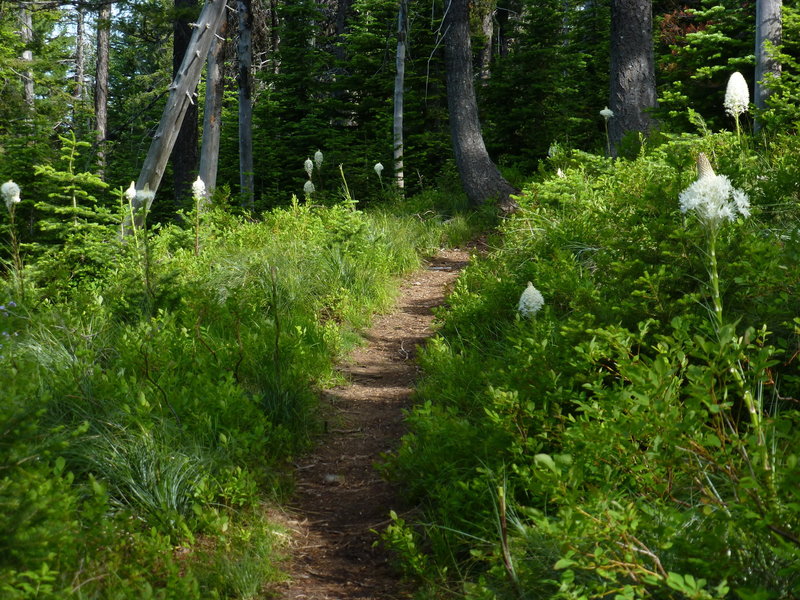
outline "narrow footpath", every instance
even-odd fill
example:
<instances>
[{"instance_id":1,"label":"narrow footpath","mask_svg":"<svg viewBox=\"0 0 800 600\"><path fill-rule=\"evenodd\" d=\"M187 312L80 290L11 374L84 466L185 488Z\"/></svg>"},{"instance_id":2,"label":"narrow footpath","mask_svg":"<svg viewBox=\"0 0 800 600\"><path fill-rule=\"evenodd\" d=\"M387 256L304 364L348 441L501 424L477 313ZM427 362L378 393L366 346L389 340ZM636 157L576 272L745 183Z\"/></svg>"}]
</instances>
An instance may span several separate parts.
<instances>
[{"instance_id":1,"label":"narrow footpath","mask_svg":"<svg viewBox=\"0 0 800 600\"><path fill-rule=\"evenodd\" d=\"M417 346L432 334L433 308L442 304L454 281L469 259L468 250L446 250L428 261L427 265L407 278L401 289L396 306L389 314L378 316L366 335L367 345L358 348L340 368L350 384L325 391L322 399L327 428L315 451L301 459L297 466L297 487L285 522L291 533L289 573L292 579L275 593L274 597L289 600L397 600L410 597L410 591L401 585L398 573L392 569L387 552L374 544L378 539L374 532L382 530L389 522L389 510L399 508L396 490L379 476L374 467L383 454L396 448L404 432L402 410L409 407L417 372L415 358Z\"/></svg>"}]
</instances>

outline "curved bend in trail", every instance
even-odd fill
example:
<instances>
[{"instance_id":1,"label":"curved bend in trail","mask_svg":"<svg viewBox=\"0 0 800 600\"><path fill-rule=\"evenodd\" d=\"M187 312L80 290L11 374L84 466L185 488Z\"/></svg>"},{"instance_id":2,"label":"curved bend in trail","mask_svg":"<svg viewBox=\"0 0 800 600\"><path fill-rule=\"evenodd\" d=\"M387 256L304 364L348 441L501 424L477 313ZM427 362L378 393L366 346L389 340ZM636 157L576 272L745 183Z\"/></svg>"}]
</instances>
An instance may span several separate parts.
<instances>
[{"instance_id":1,"label":"curved bend in trail","mask_svg":"<svg viewBox=\"0 0 800 600\"><path fill-rule=\"evenodd\" d=\"M297 485L288 522L292 539L288 569L291 581L276 591L276 597L288 600L394 600L411 597L389 565L387 553L373 545L378 540L373 530L382 530L388 523L389 510L397 507L395 490L376 473L374 466L383 453L394 449L403 433L402 410L409 406L417 371L414 359L416 346L431 335L432 308L441 305L450 286L470 258L466 250L445 250L429 261L423 269L412 274L403 285L396 305L390 314L378 316L366 336L367 345L357 349L341 368L349 381L348 385L328 390L324 393L323 407L327 414L328 430L313 453L301 459L297 467Z\"/></svg>"}]
</instances>

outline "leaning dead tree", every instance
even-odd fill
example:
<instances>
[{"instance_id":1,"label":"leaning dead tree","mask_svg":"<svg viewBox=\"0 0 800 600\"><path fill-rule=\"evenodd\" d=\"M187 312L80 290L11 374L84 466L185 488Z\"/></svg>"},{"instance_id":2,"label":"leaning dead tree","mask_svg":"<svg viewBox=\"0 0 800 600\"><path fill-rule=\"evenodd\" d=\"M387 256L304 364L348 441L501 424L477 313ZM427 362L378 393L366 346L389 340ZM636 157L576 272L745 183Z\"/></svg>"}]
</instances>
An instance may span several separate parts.
<instances>
[{"instance_id":1,"label":"leaning dead tree","mask_svg":"<svg viewBox=\"0 0 800 600\"><path fill-rule=\"evenodd\" d=\"M170 93L160 122L155 134L141 172L135 185L136 195L132 202L133 213L150 209L155 194L160 184L171 152L175 144L187 108L195 102L194 93L198 85L209 50L220 26L225 19L226 0L208 0L201 13L195 26L183 61L170 87Z\"/></svg>"}]
</instances>

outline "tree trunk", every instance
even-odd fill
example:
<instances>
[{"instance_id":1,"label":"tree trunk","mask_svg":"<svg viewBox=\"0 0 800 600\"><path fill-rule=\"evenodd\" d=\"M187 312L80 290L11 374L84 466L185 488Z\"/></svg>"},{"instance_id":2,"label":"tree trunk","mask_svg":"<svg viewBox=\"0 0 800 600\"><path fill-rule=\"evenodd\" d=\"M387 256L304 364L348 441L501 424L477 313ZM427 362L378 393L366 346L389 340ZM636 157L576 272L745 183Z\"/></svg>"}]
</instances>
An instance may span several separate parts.
<instances>
[{"instance_id":1,"label":"tree trunk","mask_svg":"<svg viewBox=\"0 0 800 600\"><path fill-rule=\"evenodd\" d=\"M612 154L616 156L619 144L627 132L632 131L649 132L654 123L647 111L657 106L652 29L652 0L611 0L611 61L610 108L615 115L609 120L609 134Z\"/></svg>"},{"instance_id":2,"label":"tree trunk","mask_svg":"<svg viewBox=\"0 0 800 600\"><path fill-rule=\"evenodd\" d=\"M108 112L109 55L110 45L111 11L111 1L100 6L97 17L96 62L94 100L94 107L97 154L98 176L103 179L106 166L106 147Z\"/></svg>"},{"instance_id":3,"label":"tree trunk","mask_svg":"<svg viewBox=\"0 0 800 600\"><path fill-rule=\"evenodd\" d=\"M254 183L252 141L252 110L250 74L252 59L252 19L251 0L237 0L237 10L239 17L239 38L237 48L239 74L238 78L239 94L239 143L240 165L240 189L243 207L251 210L254 206Z\"/></svg>"},{"instance_id":4,"label":"tree trunk","mask_svg":"<svg viewBox=\"0 0 800 600\"><path fill-rule=\"evenodd\" d=\"M498 207L505 212L513 212L517 205L509 196L518 191L504 179L488 155L482 135L473 81L472 56L469 23L468 0L451 0L445 19L446 42L445 47L445 60L448 106L451 134L455 158L463 187L471 204L476 207L490 200L496 200Z\"/></svg>"},{"instance_id":5,"label":"tree trunk","mask_svg":"<svg viewBox=\"0 0 800 600\"><path fill-rule=\"evenodd\" d=\"M224 19L208 53L207 63L206 86L202 147L200 155L199 176L205 183L208 199L216 187L216 182L218 166L224 84L220 59L224 46L224 39L227 28L227 20Z\"/></svg>"},{"instance_id":6,"label":"tree trunk","mask_svg":"<svg viewBox=\"0 0 800 600\"><path fill-rule=\"evenodd\" d=\"M85 16L83 7L76 7L76 42L75 65L75 79L73 115L74 118L79 105L83 99L84 94L85 74L85 50L84 46L85 42Z\"/></svg>"},{"instance_id":7,"label":"tree trunk","mask_svg":"<svg viewBox=\"0 0 800 600\"><path fill-rule=\"evenodd\" d=\"M32 16L30 10L23 6L20 10L21 38L25 47L22 53L22 62L29 64L33 62L33 56L32 51L28 48L33 40L33 33ZM23 95L25 103L31 113L35 111L35 100L33 72L29 69L25 69L22 74L23 90Z\"/></svg>"},{"instance_id":8,"label":"tree trunk","mask_svg":"<svg viewBox=\"0 0 800 600\"><path fill-rule=\"evenodd\" d=\"M177 137L171 157L173 169L173 180L176 209L182 205L183 201L191 197L191 186L194 179L198 164L198 109L197 104L193 102L187 106L186 112ZM176 15L173 28L173 77L178 73L187 50L192 34L192 28L191 24L197 7L197 0L174 0ZM196 88L189 92L196 97Z\"/></svg>"},{"instance_id":9,"label":"tree trunk","mask_svg":"<svg viewBox=\"0 0 800 600\"><path fill-rule=\"evenodd\" d=\"M781 65L769 53L766 42L776 46L781 43L782 29L782 0L756 0L756 35L755 54L756 58L755 73L754 102L757 109L765 109L769 91L763 84L766 75L777 77L781 74ZM755 120L755 129L759 131L760 127L759 119Z\"/></svg>"},{"instance_id":10,"label":"tree trunk","mask_svg":"<svg viewBox=\"0 0 800 600\"><path fill-rule=\"evenodd\" d=\"M496 0L490 0L480 3L482 13L480 16L481 22L482 44L478 53L478 63L480 67L479 78L484 86L490 78L494 31L494 17L496 10Z\"/></svg>"},{"instance_id":11,"label":"tree trunk","mask_svg":"<svg viewBox=\"0 0 800 600\"><path fill-rule=\"evenodd\" d=\"M403 132L405 65L408 20L407 9L407 0L400 0L398 15L397 47L396 60L396 73L394 89L393 134L393 145L394 173L396 185L402 194L404 187L404 149Z\"/></svg>"},{"instance_id":12,"label":"tree trunk","mask_svg":"<svg viewBox=\"0 0 800 600\"><path fill-rule=\"evenodd\" d=\"M160 122L150 147L141 172L135 186L137 193L132 205L134 212L142 208L149 210L164 173L165 168L187 108L193 102L192 93L198 84L209 49L221 22L225 17L226 0L208 0L193 31L191 40L179 72L170 86L170 93ZM124 232L129 233L131 229L129 221Z\"/></svg>"}]
</instances>

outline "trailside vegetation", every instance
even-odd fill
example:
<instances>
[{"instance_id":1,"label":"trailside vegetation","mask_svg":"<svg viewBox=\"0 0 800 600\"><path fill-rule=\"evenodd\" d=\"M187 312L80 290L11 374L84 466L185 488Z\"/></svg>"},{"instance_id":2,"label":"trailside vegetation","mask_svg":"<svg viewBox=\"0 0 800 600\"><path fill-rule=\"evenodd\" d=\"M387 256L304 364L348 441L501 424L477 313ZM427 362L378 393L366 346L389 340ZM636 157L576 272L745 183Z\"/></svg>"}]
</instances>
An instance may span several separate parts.
<instances>
[{"instance_id":1,"label":"trailside vegetation","mask_svg":"<svg viewBox=\"0 0 800 600\"><path fill-rule=\"evenodd\" d=\"M646 116L654 127L618 136L610 89L612 0L486 0L456 3L389 0L278 0L241 2L244 37L233 12L214 37L215 67L207 84L178 93L181 103L209 107L203 182L192 165L168 166L158 196L136 184L170 92L175 24L197 21L203 3L133 0L121 3L0 2L0 313L0 598L253 598L278 579L283 534L266 516L265 505L289 497L292 463L319 430L314 393L338 378L332 366L352 346L374 312L389 305L395 280L442 244L464 242L496 221L494 202L466 213L449 134L445 50L453 18L458 16L462 67L477 104L470 126L487 164L496 165L519 213L503 220L439 314L442 330L420 356L424 373L405 439L381 468L404 488L411 511L397 512L383 536L426 597L511 598L665 598L766 600L800 597L800 470L798 466L799 232L800 12L792 2L783 7L783 41L763 48L783 69L762 82L770 93L763 110L752 110L756 3L733 0L653 1L653 27L636 44L653 50L657 104ZM394 156L393 97L403 92L403 199L387 170ZM252 136L252 159L240 161L238 87L247 101L241 133ZM400 7L406 7L403 44L397 42ZM404 83L396 86L399 47ZM194 141L181 157L194 162Z\"/></svg>"},{"instance_id":2,"label":"trailside vegetation","mask_svg":"<svg viewBox=\"0 0 800 600\"><path fill-rule=\"evenodd\" d=\"M372 313L390 304L397 276L419 265L421 254L432 252L452 234L463 242L474 225L458 215L436 213L430 200L405 207L412 212L359 211L352 200L325 207L299 201L261 215L258 221L234 215L221 197L212 211L185 215L184 223L152 228L146 220L127 238L120 237L120 221L127 207L90 224L84 196L77 197L78 209L66 206L59 253L48 250L15 263L0 292L0 386L3 390L3 409L0 413L0 595L4 598L253 598L269 583L277 580L283 534L267 518L263 503L282 500L291 491L291 458L306 449L318 428L315 389L338 380L332 366L357 340ZM25 197L25 189L10 182L1 189L11 215ZM20 223L12 219L1 232L8 237ZM48 174L70 186L71 176Z\"/></svg>"},{"instance_id":3,"label":"trailside vegetation","mask_svg":"<svg viewBox=\"0 0 800 600\"><path fill-rule=\"evenodd\" d=\"M616 161L572 150L555 153L519 196L520 211L502 224L494 240L495 251L469 265L441 314L442 329L421 357L425 375L418 387L417 407L409 415L410 432L385 466L420 512L397 516L383 537L402 555L405 569L425 583L433 598L446 591L468 598L792 598L800 592L800 474L798 344L800 325L796 295L799 283L798 140L792 135L774 137L766 148L730 132L697 136L684 135L646 146L636 158Z\"/></svg>"}]
</instances>

